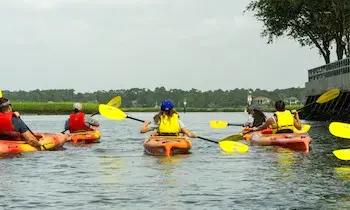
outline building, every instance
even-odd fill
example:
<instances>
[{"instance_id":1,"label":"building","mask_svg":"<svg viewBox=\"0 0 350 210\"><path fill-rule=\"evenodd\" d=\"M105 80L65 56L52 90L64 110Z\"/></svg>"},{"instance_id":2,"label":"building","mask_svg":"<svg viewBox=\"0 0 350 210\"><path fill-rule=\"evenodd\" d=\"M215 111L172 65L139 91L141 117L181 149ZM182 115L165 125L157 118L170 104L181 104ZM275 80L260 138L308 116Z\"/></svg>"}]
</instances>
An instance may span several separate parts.
<instances>
[{"instance_id":1,"label":"building","mask_svg":"<svg viewBox=\"0 0 350 210\"><path fill-rule=\"evenodd\" d=\"M305 84L307 100L306 99L305 105L310 104L310 105L304 108L301 114L301 118L309 120L332 121L336 121L334 120L349 122L350 120L350 58L346 58L341 60L321 66L308 70L308 80ZM315 103L319 96L325 92L334 88L338 88L341 90L340 95L336 98L326 103Z\"/></svg>"},{"instance_id":2,"label":"building","mask_svg":"<svg viewBox=\"0 0 350 210\"><path fill-rule=\"evenodd\" d=\"M290 98L285 98L284 101L285 104L288 105L294 105L301 104L300 100L298 98L294 97L288 97Z\"/></svg>"},{"instance_id":3,"label":"building","mask_svg":"<svg viewBox=\"0 0 350 210\"><path fill-rule=\"evenodd\" d=\"M271 99L263 96L259 96L254 98L253 99L254 104L265 105L267 105L271 103Z\"/></svg>"}]
</instances>

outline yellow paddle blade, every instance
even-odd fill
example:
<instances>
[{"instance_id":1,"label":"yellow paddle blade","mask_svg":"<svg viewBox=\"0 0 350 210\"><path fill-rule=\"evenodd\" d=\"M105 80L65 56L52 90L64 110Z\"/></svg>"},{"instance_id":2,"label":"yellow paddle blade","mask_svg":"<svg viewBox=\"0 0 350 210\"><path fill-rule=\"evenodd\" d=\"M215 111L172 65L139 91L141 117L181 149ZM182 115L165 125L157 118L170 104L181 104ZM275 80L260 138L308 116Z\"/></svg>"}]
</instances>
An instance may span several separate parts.
<instances>
[{"instance_id":1,"label":"yellow paddle blade","mask_svg":"<svg viewBox=\"0 0 350 210\"><path fill-rule=\"evenodd\" d=\"M210 122L210 126L213 128L224 128L228 126L228 122L223 121L219 120L213 120L211 121Z\"/></svg>"},{"instance_id":2,"label":"yellow paddle blade","mask_svg":"<svg viewBox=\"0 0 350 210\"><path fill-rule=\"evenodd\" d=\"M343 160L350 160L350 149L342 149L340 150L334 150L333 153L338 159Z\"/></svg>"},{"instance_id":3,"label":"yellow paddle blade","mask_svg":"<svg viewBox=\"0 0 350 210\"><path fill-rule=\"evenodd\" d=\"M120 107L120 106L122 102L121 97L119 96L117 96L113 98L107 103L107 105L117 107L117 108Z\"/></svg>"},{"instance_id":4,"label":"yellow paddle blade","mask_svg":"<svg viewBox=\"0 0 350 210\"><path fill-rule=\"evenodd\" d=\"M115 107L106 105L104 104L100 104L99 107L99 111L101 115L102 116L109 119L117 120L121 120L126 118L127 116L124 112L119 109Z\"/></svg>"},{"instance_id":5,"label":"yellow paddle blade","mask_svg":"<svg viewBox=\"0 0 350 210\"><path fill-rule=\"evenodd\" d=\"M325 103L339 96L340 92L341 91L337 88L330 90L326 92L319 97L316 102L319 103Z\"/></svg>"},{"instance_id":6,"label":"yellow paddle blade","mask_svg":"<svg viewBox=\"0 0 350 210\"><path fill-rule=\"evenodd\" d=\"M225 140L219 142L219 145L222 150L227 153L235 153L233 152L243 153L247 152L249 148L247 145L238 142Z\"/></svg>"},{"instance_id":7,"label":"yellow paddle blade","mask_svg":"<svg viewBox=\"0 0 350 210\"><path fill-rule=\"evenodd\" d=\"M3 97L2 90L1 88L0 90L0 98L2 98Z\"/></svg>"},{"instance_id":8,"label":"yellow paddle blade","mask_svg":"<svg viewBox=\"0 0 350 210\"><path fill-rule=\"evenodd\" d=\"M310 124L302 124L301 132L304 133L306 133L310 130L311 126Z\"/></svg>"},{"instance_id":9,"label":"yellow paddle blade","mask_svg":"<svg viewBox=\"0 0 350 210\"><path fill-rule=\"evenodd\" d=\"M350 139L350 124L338 122L331 122L329 126L329 130L331 134L337 137Z\"/></svg>"}]
</instances>

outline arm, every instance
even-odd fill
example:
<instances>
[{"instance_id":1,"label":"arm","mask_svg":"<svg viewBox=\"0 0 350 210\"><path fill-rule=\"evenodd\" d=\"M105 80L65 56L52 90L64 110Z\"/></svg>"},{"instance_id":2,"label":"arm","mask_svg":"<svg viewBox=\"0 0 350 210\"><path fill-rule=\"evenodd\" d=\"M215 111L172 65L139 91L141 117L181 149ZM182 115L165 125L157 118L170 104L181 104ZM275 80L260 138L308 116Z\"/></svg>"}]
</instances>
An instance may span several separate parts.
<instances>
[{"instance_id":1,"label":"arm","mask_svg":"<svg viewBox=\"0 0 350 210\"><path fill-rule=\"evenodd\" d=\"M85 116L85 122L90 125L97 127L100 125L98 121L97 120L92 118L88 116Z\"/></svg>"},{"instance_id":2,"label":"arm","mask_svg":"<svg viewBox=\"0 0 350 210\"><path fill-rule=\"evenodd\" d=\"M295 111L294 116L294 127L298 129L299 130L303 129L302 128L301 122L299 118L298 112Z\"/></svg>"},{"instance_id":3,"label":"arm","mask_svg":"<svg viewBox=\"0 0 350 210\"><path fill-rule=\"evenodd\" d=\"M185 134L187 136L191 138L196 138L199 136L197 135L185 127L184 123L180 120L179 121L178 119L181 130L181 132Z\"/></svg>"},{"instance_id":4,"label":"arm","mask_svg":"<svg viewBox=\"0 0 350 210\"><path fill-rule=\"evenodd\" d=\"M65 130L69 130L69 120L68 118L65 122Z\"/></svg>"},{"instance_id":5,"label":"arm","mask_svg":"<svg viewBox=\"0 0 350 210\"><path fill-rule=\"evenodd\" d=\"M23 133L21 133L21 134L25 140L25 142L39 150L41 150L42 143L41 145L39 142L33 134L30 134L32 133L28 130Z\"/></svg>"},{"instance_id":6,"label":"arm","mask_svg":"<svg viewBox=\"0 0 350 210\"><path fill-rule=\"evenodd\" d=\"M154 125L151 125L150 127L151 122L150 120L146 120L141 127L140 132L141 133L146 133L150 131L152 131L158 128L157 127L153 122Z\"/></svg>"},{"instance_id":7,"label":"arm","mask_svg":"<svg viewBox=\"0 0 350 210\"><path fill-rule=\"evenodd\" d=\"M13 121L12 119L15 128L17 132L20 132L22 137L24 138L25 142L39 150L41 150L42 143L41 145L34 135L30 132L28 128L22 120L18 118L13 118Z\"/></svg>"},{"instance_id":8,"label":"arm","mask_svg":"<svg viewBox=\"0 0 350 210\"><path fill-rule=\"evenodd\" d=\"M265 123L258 127L252 129L255 131L257 131L265 129L269 127L269 126L274 124L274 120L273 117L270 117Z\"/></svg>"}]
</instances>

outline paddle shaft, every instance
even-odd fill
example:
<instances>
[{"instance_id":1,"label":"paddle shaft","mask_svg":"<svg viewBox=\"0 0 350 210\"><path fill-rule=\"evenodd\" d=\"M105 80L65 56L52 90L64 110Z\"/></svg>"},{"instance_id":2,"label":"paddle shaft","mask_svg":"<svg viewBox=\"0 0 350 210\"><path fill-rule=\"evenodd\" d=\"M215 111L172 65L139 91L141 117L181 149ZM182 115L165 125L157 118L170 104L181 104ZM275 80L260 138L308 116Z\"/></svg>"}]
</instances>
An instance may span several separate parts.
<instances>
[{"instance_id":1,"label":"paddle shaft","mask_svg":"<svg viewBox=\"0 0 350 210\"><path fill-rule=\"evenodd\" d=\"M198 136L197 138L208 141L214 143L218 144L218 142L213 140L208 139L203 137ZM141 122L145 122L146 121L142 120L128 116L127 117L127 118Z\"/></svg>"},{"instance_id":2,"label":"paddle shaft","mask_svg":"<svg viewBox=\"0 0 350 210\"><path fill-rule=\"evenodd\" d=\"M218 144L218 142L213 140L208 139L200 136L197 137L197 138L208 141L214 143Z\"/></svg>"}]
</instances>

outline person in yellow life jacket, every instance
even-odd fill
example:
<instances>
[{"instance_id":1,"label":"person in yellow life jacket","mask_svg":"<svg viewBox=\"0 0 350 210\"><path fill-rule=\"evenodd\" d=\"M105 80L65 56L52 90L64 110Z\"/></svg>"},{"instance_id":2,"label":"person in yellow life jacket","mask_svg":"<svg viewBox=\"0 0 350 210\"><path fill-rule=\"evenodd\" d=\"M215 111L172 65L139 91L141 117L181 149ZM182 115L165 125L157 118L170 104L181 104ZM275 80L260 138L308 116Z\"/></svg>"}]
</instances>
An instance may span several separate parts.
<instances>
[{"instance_id":1,"label":"person in yellow life jacket","mask_svg":"<svg viewBox=\"0 0 350 210\"><path fill-rule=\"evenodd\" d=\"M175 111L174 107L171 101L167 100L164 100L161 105L161 111L156 115L154 117L152 125L151 126L151 121L147 120L148 121L145 121L140 130L140 133L145 133L151 131L156 131L156 135L169 136L176 136L182 133L189 137L193 138L197 138L198 136L194 133L188 129L187 129L183 123L179 118L179 114Z\"/></svg>"},{"instance_id":2,"label":"person in yellow life jacket","mask_svg":"<svg viewBox=\"0 0 350 210\"><path fill-rule=\"evenodd\" d=\"M92 130L96 130L99 126L99 122L89 116L85 115L85 114L82 110L82 104L78 103L74 103L76 104L73 104L73 109L74 113L70 114L70 115L69 119L66 120L65 125L65 129L70 131L70 133L86 131Z\"/></svg>"},{"instance_id":3,"label":"person in yellow life jacket","mask_svg":"<svg viewBox=\"0 0 350 210\"><path fill-rule=\"evenodd\" d=\"M35 136L31 133L26 125L20 118L20 116L18 112L13 112L11 102L7 99L3 97L1 98L0 99L0 139L13 140L19 140L24 141L35 148L39 150L46 150L45 146L40 143Z\"/></svg>"},{"instance_id":4,"label":"person in yellow life jacket","mask_svg":"<svg viewBox=\"0 0 350 210\"><path fill-rule=\"evenodd\" d=\"M268 119L267 120L263 125L256 127L253 128L253 131L257 131L265 129L271 126L272 130L272 133L293 133L295 129L301 130L302 127L301 124L298 113L294 110L291 113L290 111L285 109L285 103L282 101L277 101L275 104L275 109L276 111L273 116Z\"/></svg>"}]
</instances>

